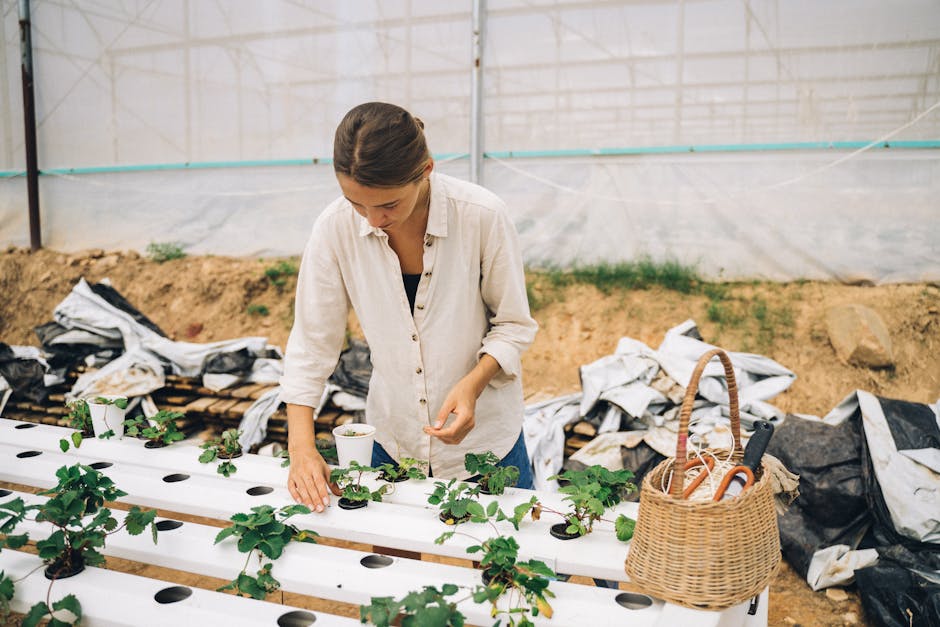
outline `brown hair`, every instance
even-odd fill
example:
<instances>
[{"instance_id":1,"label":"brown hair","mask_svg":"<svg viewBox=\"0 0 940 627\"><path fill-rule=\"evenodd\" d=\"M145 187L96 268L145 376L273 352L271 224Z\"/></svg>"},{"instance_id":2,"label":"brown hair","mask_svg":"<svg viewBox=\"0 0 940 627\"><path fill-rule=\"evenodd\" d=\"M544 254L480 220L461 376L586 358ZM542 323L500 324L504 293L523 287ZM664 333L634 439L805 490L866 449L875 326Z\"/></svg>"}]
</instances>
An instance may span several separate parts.
<instances>
[{"instance_id":1,"label":"brown hair","mask_svg":"<svg viewBox=\"0 0 940 627\"><path fill-rule=\"evenodd\" d=\"M335 172L345 174L361 185L369 187L399 187L418 180L421 176L430 158L423 131L424 124L401 107L391 104L379 102L371 102L356 106L345 115L335 132L333 162Z\"/></svg>"}]
</instances>

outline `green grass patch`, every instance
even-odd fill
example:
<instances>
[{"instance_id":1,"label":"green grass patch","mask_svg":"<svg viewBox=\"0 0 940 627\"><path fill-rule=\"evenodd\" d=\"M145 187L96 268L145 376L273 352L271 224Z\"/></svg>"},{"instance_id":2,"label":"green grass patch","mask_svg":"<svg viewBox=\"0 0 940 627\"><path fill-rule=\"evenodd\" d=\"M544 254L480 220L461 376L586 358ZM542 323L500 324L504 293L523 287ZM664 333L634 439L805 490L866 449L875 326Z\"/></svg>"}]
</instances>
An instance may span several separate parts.
<instances>
[{"instance_id":1,"label":"green grass patch","mask_svg":"<svg viewBox=\"0 0 940 627\"><path fill-rule=\"evenodd\" d=\"M252 303L247 306L246 311L247 315L258 316L268 316L270 313L269 309L266 305L260 304Z\"/></svg>"},{"instance_id":2,"label":"green grass patch","mask_svg":"<svg viewBox=\"0 0 940 627\"><path fill-rule=\"evenodd\" d=\"M146 249L147 256L153 261L160 263L171 260L185 258L186 254L183 249L183 244L180 242L165 242L161 243L155 242L151 242Z\"/></svg>"},{"instance_id":3,"label":"green grass patch","mask_svg":"<svg viewBox=\"0 0 940 627\"><path fill-rule=\"evenodd\" d=\"M647 258L636 261L575 266L569 269L551 268L530 270L527 274L527 292L531 310L537 310L562 298L561 294L565 287L577 284L592 285L606 295L621 290L661 288L687 294L695 293L702 288L703 284L694 266L685 266L676 261L656 262Z\"/></svg>"},{"instance_id":4,"label":"green grass patch","mask_svg":"<svg viewBox=\"0 0 940 627\"><path fill-rule=\"evenodd\" d=\"M292 260L282 260L271 266L265 268L264 273L271 283L280 290L285 286L287 277L298 275L298 267Z\"/></svg>"}]
</instances>

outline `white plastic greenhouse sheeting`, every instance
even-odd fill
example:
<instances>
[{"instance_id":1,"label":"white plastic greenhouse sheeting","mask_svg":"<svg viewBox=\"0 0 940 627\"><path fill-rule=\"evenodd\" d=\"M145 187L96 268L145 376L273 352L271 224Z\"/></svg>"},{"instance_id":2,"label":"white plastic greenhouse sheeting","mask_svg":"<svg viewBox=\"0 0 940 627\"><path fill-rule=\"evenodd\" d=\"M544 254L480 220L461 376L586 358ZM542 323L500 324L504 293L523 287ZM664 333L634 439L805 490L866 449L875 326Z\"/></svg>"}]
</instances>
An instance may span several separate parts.
<instances>
[{"instance_id":1,"label":"white plastic greenhouse sheeting","mask_svg":"<svg viewBox=\"0 0 940 627\"><path fill-rule=\"evenodd\" d=\"M262 503L280 505L291 501L285 490L277 489L267 495L245 496L245 486L283 483L285 471L276 459L247 454L236 462L240 470L230 479L214 474L214 466L196 463L199 448L178 444L162 449L144 450L142 440L84 441L81 448L62 455L56 442L71 430L2 419L0 423L0 480L47 488L56 468L66 464L108 460L113 464L100 468L129 494L121 501L220 519ZM275 575L287 590L350 603L365 603L371 595L400 596L409 590L445 581L471 586L478 582L479 572L461 567L396 558L390 562L388 571L363 569L365 553L326 546L298 545L277 562ZM440 547L428 541L449 528L436 521L425 526L423 518L434 519L434 512L419 512L415 508L425 506L429 482L399 483L391 499L352 513L332 507L328 513L293 517L290 522L328 536L467 558L460 534ZM553 584L555 616L551 621L536 620L537 624L564 626L577 624L692 625L759 627L767 623L767 592L762 593L754 614L748 614L749 602L721 612L701 612L656 601L641 603L640 594L618 603L619 591L557 582ZM218 529L187 522L180 528L162 532L156 549L147 536L116 535L109 541L106 554L226 579L241 562L231 542L214 545L211 541ZM623 551L610 552L610 546L622 546L603 528L575 542L565 543L549 538L545 522L526 522L520 532L509 531L521 542L523 552L534 552L559 569L572 557L549 558L553 548L564 554L569 546L586 553L577 559L592 577L614 575L622 579ZM487 624L488 610L466 602L461 607L472 623ZM504 509L531 495L531 491L513 490L499 499ZM173 472L193 473L189 480L161 483L160 476ZM486 529L467 523L460 530L473 534L486 533ZM601 557L592 549L594 545L606 546L613 559ZM21 496L32 503L41 497L11 493L0 500ZM320 576L309 577L311 563L319 564ZM616 572L609 573L604 561L617 562ZM538 495L557 505L557 495ZM537 526L539 535L523 537ZM631 513L635 516L635 504L626 504ZM29 523L24 531L34 531L35 524Z\"/></svg>"},{"instance_id":2,"label":"white plastic greenhouse sheeting","mask_svg":"<svg viewBox=\"0 0 940 627\"><path fill-rule=\"evenodd\" d=\"M561 265L648 257L694 264L709 278L827 279L890 282L940 279L940 148L940 8L935 1L712 0L609 2L598 0L487 1L484 58L484 150L495 155L484 167L484 183L506 199L519 230L527 263ZM338 192L329 165L76 174L49 171L60 168L305 159L331 157L332 132L345 110L368 99L400 103L425 121L431 150L442 155L469 151L471 40L471 3L395 0L354 3L275 0L263 3L157 2L62 3L55 0L32 0L40 169L44 243L55 250L72 251L90 247L143 249L149 242L182 241L194 254L298 255L315 216ZM0 36L0 245L28 243L24 180L6 175L24 170L16 2L4 3ZM634 147L654 152L668 146L697 147L687 154L566 158L566 151ZM831 142L877 143L862 153L824 148ZM465 159L441 164L442 170L465 178L470 169ZM505 158L505 152L541 151L555 156L541 159ZM924 149L881 148L882 141L931 143ZM805 152L778 149L783 145L810 142L821 149ZM720 145L744 152L709 152Z\"/></svg>"}]
</instances>

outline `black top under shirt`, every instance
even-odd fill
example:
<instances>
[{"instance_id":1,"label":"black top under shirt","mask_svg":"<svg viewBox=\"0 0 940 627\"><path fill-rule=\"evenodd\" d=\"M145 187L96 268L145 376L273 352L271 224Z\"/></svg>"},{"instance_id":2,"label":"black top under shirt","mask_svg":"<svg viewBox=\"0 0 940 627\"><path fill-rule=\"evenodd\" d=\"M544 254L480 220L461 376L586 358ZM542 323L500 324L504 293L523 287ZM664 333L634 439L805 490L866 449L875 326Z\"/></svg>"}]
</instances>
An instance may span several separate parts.
<instances>
[{"instance_id":1,"label":"black top under shirt","mask_svg":"<svg viewBox=\"0 0 940 627\"><path fill-rule=\"evenodd\" d=\"M420 273L416 274L407 274L403 273L402 276L404 286L411 310L412 314L414 313L416 294L421 275Z\"/></svg>"}]
</instances>

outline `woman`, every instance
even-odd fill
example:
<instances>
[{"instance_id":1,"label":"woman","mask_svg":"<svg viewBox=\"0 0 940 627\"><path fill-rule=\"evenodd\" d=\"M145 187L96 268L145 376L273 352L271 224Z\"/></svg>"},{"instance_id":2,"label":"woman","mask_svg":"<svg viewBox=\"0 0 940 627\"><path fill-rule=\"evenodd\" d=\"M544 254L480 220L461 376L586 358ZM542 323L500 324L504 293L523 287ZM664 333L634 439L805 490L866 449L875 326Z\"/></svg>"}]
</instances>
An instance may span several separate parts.
<instances>
[{"instance_id":1,"label":"woman","mask_svg":"<svg viewBox=\"0 0 940 627\"><path fill-rule=\"evenodd\" d=\"M342 349L349 306L353 307L371 350L373 367L365 419L377 429L372 465L407 457L429 460L433 476L465 478L464 453L491 450L505 462L521 467L520 486L531 487L531 473L521 431L522 417L521 354L533 341L537 326L529 313L522 262L517 236L501 200L481 187L436 172L424 138L423 123L401 108L387 103L367 103L350 110L337 128L334 143L334 169L343 194L319 215L303 255L295 303L295 321L287 345L280 399L287 404L290 463L288 487L294 499L320 512L329 502L329 468L315 448L313 412Z\"/></svg>"}]
</instances>

